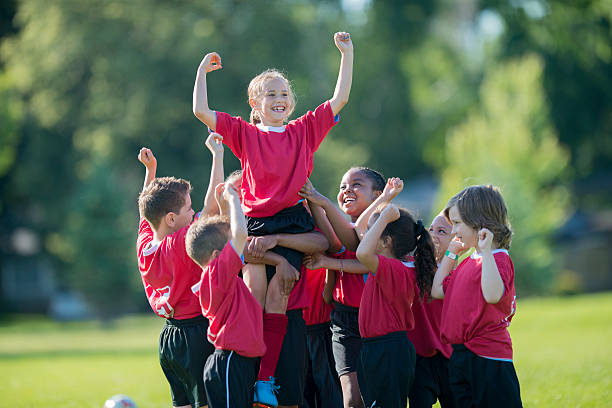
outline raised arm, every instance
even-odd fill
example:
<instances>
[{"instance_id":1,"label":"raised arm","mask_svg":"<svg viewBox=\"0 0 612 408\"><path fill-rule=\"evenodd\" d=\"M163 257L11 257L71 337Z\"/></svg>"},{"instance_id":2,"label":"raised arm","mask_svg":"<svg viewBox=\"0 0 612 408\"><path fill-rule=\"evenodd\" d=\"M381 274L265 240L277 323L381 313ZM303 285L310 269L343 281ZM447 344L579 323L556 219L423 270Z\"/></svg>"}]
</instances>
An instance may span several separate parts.
<instances>
[{"instance_id":1,"label":"raised arm","mask_svg":"<svg viewBox=\"0 0 612 408\"><path fill-rule=\"evenodd\" d=\"M143 186L143 190L147 187L156 176L156 170L157 162L151 150L147 148L143 147L139 150L138 159L146 168Z\"/></svg>"},{"instance_id":2,"label":"raised arm","mask_svg":"<svg viewBox=\"0 0 612 408\"><path fill-rule=\"evenodd\" d=\"M360 242L353 227L346 219L343 214L329 199L318 192L308 179L306 183L298 193L301 196L307 199L310 205L315 205L320 207L324 210L325 214L331 225L336 235L342 244L349 250L354 251Z\"/></svg>"},{"instance_id":3,"label":"raised arm","mask_svg":"<svg viewBox=\"0 0 612 408\"><path fill-rule=\"evenodd\" d=\"M342 249L342 245L335 233L329 221L323 208L308 201L307 201L312 216L315 224L328 241L329 246L327 249L327 253L336 253Z\"/></svg>"},{"instance_id":4,"label":"raised arm","mask_svg":"<svg viewBox=\"0 0 612 408\"><path fill-rule=\"evenodd\" d=\"M212 165L209 183L204 201L202 212L202 216L210 216L219 214L220 210L215 197L215 187L221 183L223 183L224 178L223 159L224 150L222 142L223 138L222 136L216 133L211 133L208 137L205 144L212 154Z\"/></svg>"},{"instance_id":5,"label":"raised arm","mask_svg":"<svg viewBox=\"0 0 612 408\"><path fill-rule=\"evenodd\" d=\"M341 62L336 86L333 97L330 100L330 104L334 115L337 115L346 104L349 98L352 83L353 63L353 45L349 33L343 32L338 32L334 34L334 41L341 54Z\"/></svg>"},{"instance_id":6,"label":"raised arm","mask_svg":"<svg viewBox=\"0 0 612 408\"><path fill-rule=\"evenodd\" d=\"M456 267L458 258L461 254L467 250L462 242L457 239L453 239L449 244L446 253L443 257L441 262L437 270L432 284L431 295L433 298L440 299L444 298L443 284L444 280L455 267Z\"/></svg>"},{"instance_id":7,"label":"raised arm","mask_svg":"<svg viewBox=\"0 0 612 408\"><path fill-rule=\"evenodd\" d=\"M205 55L198 68L193 93L193 112L196 117L214 131L216 130L216 115L214 111L210 109L208 104L206 74L210 72L222 68L220 55L215 52L213 52Z\"/></svg>"},{"instance_id":8,"label":"raised arm","mask_svg":"<svg viewBox=\"0 0 612 408\"><path fill-rule=\"evenodd\" d=\"M231 230L230 241L233 247L239 255L242 255L247 238L247 231L246 220L241 208L241 205L238 193L230 183L226 183L223 192L223 198L228 204L230 216L230 228Z\"/></svg>"},{"instance_id":9,"label":"raised arm","mask_svg":"<svg viewBox=\"0 0 612 408\"><path fill-rule=\"evenodd\" d=\"M391 202L403 189L403 181L396 177L388 179L382 194L377 197L359 217L355 223L354 229L360 239L362 239L366 232L368 223L370 217L380 205Z\"/></svg>"},{"instance_id":10,"label":"raised arm","mask_svg":"<svg viewBox=\"0 0 612 408\"><path fill-rule=\"evenodd\" d=\"M357 259L361 262L373 272L377 271L379 263L379 259L376 253L376 248L379 241L384 230L388 224L396 220L400 217L399 209L394 205L391 204L384 208L379 217L365 235L358 247L356 253Z\"/></svg>"},{"instance_id":11,"label":"raised arm","mask_svg":"<svg viewBox=\"0 0 612 408\"><path fill-rule=\"evenodd\" d=\"M484 298L487 303L494 304L498 303L502 296L504 289L504 285L492 252L492 243L494 235L489 229L484 228L479 231L478 236L479 239L478 244L479 251L482 257L481 286Z\"/></svg>"}]
</instances>

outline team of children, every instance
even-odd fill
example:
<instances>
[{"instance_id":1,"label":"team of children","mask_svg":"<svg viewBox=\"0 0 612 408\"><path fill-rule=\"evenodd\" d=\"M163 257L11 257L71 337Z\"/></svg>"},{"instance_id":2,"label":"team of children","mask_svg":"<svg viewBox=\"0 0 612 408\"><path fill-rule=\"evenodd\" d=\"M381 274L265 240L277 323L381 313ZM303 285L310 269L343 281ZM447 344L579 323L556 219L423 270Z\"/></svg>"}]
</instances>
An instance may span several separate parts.
<instances>
[{"instance_id":1,"label":"team of children","mask_svg":"<svg viewBox=\"0 0 612 408\"><path fill-rule=\"evenodd\" d=\"M342 178L336 204L319 193L308 179L313 169L313 155L331 128L339 121L339 113L348 100L352 81L353 47L349 33L336 33L333 39L342 56L333 98L295 120L286 123L296 104L288 79L276 70L267 70L253 79L248 88L251 122L208 108L206 75L222 67L218 53L207 54L198 68L193 97L193 113L210 129L206 144L214 158L203 209L194 219L189 182L171 177L155 178L157 162L150 149L142 148L138 157L146 169L144 186L139 198L140 222L138 241L139 266L146 295L155 313L167 320L159 339L160 364L171 388L173 407L407 407L431 407L438 399L443 407L466 406L521 406L519 385L512 361L512 347L507 329L515 310L514 270L508 252L511 235L506 208L498 189L490 186L470 186L452 198L443 212L433 220L429 230L407 211L391 203L404 187L399 178L384 179L380 173L365 167L350 168ZM224 144L240 159L241 169L223 181ZM472 247L476 250L457 266L457 258Z\"/></svg>"}]
</instances>

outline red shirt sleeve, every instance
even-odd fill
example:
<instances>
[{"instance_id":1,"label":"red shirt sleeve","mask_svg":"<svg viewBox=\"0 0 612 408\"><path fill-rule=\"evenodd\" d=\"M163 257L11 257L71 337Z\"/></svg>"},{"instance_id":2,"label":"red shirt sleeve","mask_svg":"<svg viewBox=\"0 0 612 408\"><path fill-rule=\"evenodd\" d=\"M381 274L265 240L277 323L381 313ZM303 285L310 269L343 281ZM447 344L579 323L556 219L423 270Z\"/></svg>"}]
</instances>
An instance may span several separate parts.
<instances>
[{"instance_id":1,"label":"red shirt sleeve","mask_svg":"<svg viewBox=\"0 0 612 408\"><path fill-rule=\"evenodd\" d=\"M223 143L227 145L237 158L242 158L242 155L244 144L245 127L249 125L249 124L239 117L234 117L224 112L216 112L216 116L217 120L216 125L216 132L223 136Z\"/></svg>"},{"instance_id":2,"label":"red shirt sleeve","mask_svg":"<svg viewBox=\"0 0 612 408\"><path fill-rule=\"evenodd\" d=\"M220 253L204 270L200 284L199 290L200 296L200 303L207 313L215 313L225 296L231 292L237 283L237 276L243 265L242 260L229 242L228 242Z\"/></svg>"},{"instance_id":3,"label":"red shirt sleeve","mask_svg":"<svg viewBox=\"0 0 612 408\"><path fill-rule=\"evenodd\" d=\"M379 261L379 265L377 270L373 277L385 296L388 297L397 296L398 290L415 286L415 277L414 273L405 273L400 269L404 266L401 261L387 258L381 255L378 255Z\"/></svg>"},{"instance_id":4,"label":"red shirt sleeve","mask_svg":"<svg viewBox=\"0 0 612 408\"><path fill-rule=\"evenodd\" d=\"M329 131L337 122L337 117L334 117L329 101L327 101L320 105L314 111L309 111L299 118L287 125L289 126L296 125L304 127L308 145L312 148L312 153L316 151Z\"/></svg>"}]
</instances>

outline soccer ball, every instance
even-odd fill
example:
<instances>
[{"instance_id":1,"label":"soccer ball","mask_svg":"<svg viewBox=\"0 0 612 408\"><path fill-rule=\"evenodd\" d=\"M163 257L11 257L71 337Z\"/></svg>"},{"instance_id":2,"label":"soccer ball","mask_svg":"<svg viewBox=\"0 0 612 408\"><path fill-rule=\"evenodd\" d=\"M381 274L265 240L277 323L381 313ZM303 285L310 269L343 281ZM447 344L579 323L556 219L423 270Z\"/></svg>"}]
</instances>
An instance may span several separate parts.
<instances>
[{"instance_id":1,"label":"soccer ball","mask_svg":"<svg viewBox=\"0 0 612 408\"><path fill-rule=\"evenodd\" d=\"M137 405L133 401L133 400L126 396L121 394L113 396L106 401L103 408L137 408Z\"/></svg>"}]
</instances>

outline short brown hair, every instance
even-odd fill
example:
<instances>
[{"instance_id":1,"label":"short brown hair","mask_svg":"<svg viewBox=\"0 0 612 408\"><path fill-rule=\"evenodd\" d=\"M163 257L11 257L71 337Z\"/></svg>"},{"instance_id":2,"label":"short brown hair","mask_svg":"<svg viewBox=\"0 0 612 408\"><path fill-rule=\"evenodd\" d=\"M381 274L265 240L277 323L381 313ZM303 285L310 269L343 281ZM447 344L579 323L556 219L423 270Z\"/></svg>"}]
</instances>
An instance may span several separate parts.
<instances>
[{"instance_id":1,"label":"short brown hair","mask_svg":"<svg viewBox=\"0 0 612 408\"><path fill-rule=\"evenodd\" d=\"M445 217L450 220L449 215L449 211L451 207L456 206L463 222L470 227L476 230L483 228L489 229L494 235L494 243L500 248L509 249L512 237L512 233L505 203L500 191L497 187L490 185L476 185L467 187L450 199L444 211Z\"/></svg>"},{"instance_id":2,"label":"short brown hair","mask_svg":"<svg viewBox=\"0 0 612 408\"><path fill-rule=\"evenodd\" d=\"M185 198L186 194L190 193L192 188L189 182L183 179L178 179L174 177L163 177L156 178L139 194L138 203L140 214L150 223L153 228L158 228L163 217L170 212L179 213L181 209L185 204Z\"/></svg>"},{"instance_id":3,"label":"short brown hair","mask_svg":"<svg viewBox=\"0 0 612 408\"><path fill-rule=\"evenodd\" d=\"M203 218L198 220L191 225L186 235L185 242L187 254L199 265L203 267L209 263L211 255L214 250L222 250L229 240L230 223L228 217L217 215L215 216Z\"/></svg>"}]
</instances>

